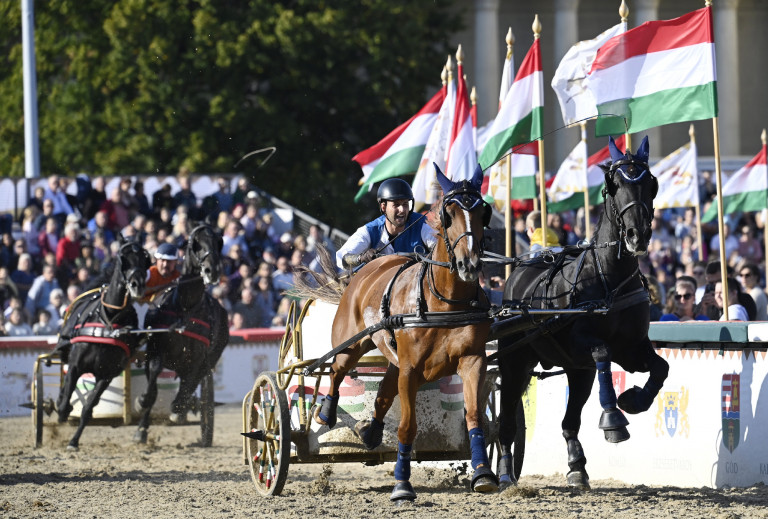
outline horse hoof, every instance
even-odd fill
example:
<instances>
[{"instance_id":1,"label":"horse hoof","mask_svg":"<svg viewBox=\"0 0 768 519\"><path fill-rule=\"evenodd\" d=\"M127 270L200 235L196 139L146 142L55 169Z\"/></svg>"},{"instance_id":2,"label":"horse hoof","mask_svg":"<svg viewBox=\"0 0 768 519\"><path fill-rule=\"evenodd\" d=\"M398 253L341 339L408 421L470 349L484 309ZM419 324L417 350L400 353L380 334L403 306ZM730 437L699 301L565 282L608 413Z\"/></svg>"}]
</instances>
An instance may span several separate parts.
<instances>
[{"instance_id":1,"label":"horse hoof","mask_svg":"<svg viewBox=\"0 0 768 519\"><path fill-rule=\"evenodd\" d=\"M495 492L499 490L499 484L497 479L492 470L486 466L482 466L475 469L471 485L474 492L484 493Z\"/></svg>"},{"instance_id":2,"label":"horse hoof","mask_svg":"<svg viewBox=\"0 0 768 519\"><path fill-rule=\"evenodd\" d=\"M573 490L580 491L587 491L591 490L589 483L589 479L585 472L579 471L572 471L567 474L567 483L569 487Z\"/></svg>"},{"instance_id":3,"label":"horse hoof","mask_svg":"<svg viewBox=\"0 0 768 519\"><path fill-rule=\"evenodd\" d=\"M499 491L503 491L509 488L518 486L518 482L509 475L507 474L502 474L499 478Z\"/></svg>"},{"instance_id":4,"label":"horse hoof","mask_svg":"<svg viewBox=\"0 0 768 519\"><path fill-rule=\"evenodd\" d=\"M389 499L394 502L409 501L414 501L416 498L416 494L410 482L406 481L397 481L392 493Z\"/></svg>"},{"instance_id":5,"label":"horse hoof","mask_svg":"<svg viewBox=\"0 0 768 519\"><path fill-rule=\"evenodd\" d=\"M381 445L383 438L383 431L384 423L376 420L364 420L357 423L354 428L355 432L367 449L372 450Z\"/></svg>"},{"instance_id":6,"label":"horse hoof","mask_svg":"<svg viewBox=\"0 0 768 519\"><path fill-rule=\"evenodd\" d=\"M148 431L145 429L140 429L134 434L133 439L134 443L145 444L147 443L148 437Z\"/></svg>"},{"instance_id":7,"label":"horse hoof","mask_svg":"<svg viewBox=\"0 0 768 519\"><path fill-rule=\"evenodd\" d=\"M613 408L603 410L600 419L598 427L604 430L618 429L629 425L629 422L622 412L617 408L613 407Z\"/></svg>"},{"instance_id":8,"label":"horse hoof","mask_svg":"<svg viewBox=\"0 0 768 519\"><path fill-rule=\"evenodd\" d=\"M637 414L648 410L653 402L653 400L648 392L637 386L635 386L623 392L617 399L618 406L625 412L631 414Z\"/></svg>"},{"instance_id":9,"label":"horse hoof","mask_svg":"<svg viewBox=\"0 0 768 519\"><path fill-rule=\"evenodd\" d=\"M625 426L613 429L608 429L604 430L605 440L610 443L619 443L627 440L630 438L630 434Z\"/></svg>"},{"instance_id":10,"label":"horse hoof","mask_svg":"<svg viewBox=\"0 0 768 519\"><path fill-rule=\"evenodd\" d=\"M75 452L79 451L79 446L77 445L69 444L68 446L67 444L66 450L71 452Z\"/></svg>"},{"instance_id":11,"label":"horse hoof","mask_svg":"<svg viewBox=\"0 0 768 519\"><path fill-rule=\"evenodd\" d=\"M177 425L185 425L187 422L187 418L186 413L183 414L171 413L169 417L170 422Z\"/></svg>"}]
</instances>

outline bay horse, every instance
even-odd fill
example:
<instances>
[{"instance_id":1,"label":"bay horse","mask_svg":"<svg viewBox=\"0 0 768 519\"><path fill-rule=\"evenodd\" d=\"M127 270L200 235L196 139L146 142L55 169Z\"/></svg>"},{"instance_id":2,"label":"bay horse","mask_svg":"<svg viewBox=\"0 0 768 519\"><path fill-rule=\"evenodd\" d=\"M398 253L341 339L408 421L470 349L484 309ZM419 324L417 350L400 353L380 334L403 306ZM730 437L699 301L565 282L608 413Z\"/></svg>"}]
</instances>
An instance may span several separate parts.
<instances>
[{"instance_id":1,"label":"bay horse","mask_svg":"<svg viewBox=\"0 0 768 519\"><path fill-rule=\"evenodd\" d=\"M148 312L145 321L145 327L166 330L170 333L150 333L147 339L145 373L148 381L146 392L139 397L138 402L142 409L138 429L133 438L136 443L147 443L151 409L156 402L158 391L157 380L163 368L174 370L180 381L179 391L172 402L170 420L181 425L186 422L187 412L193 408L196 401L194 393L201 381L207 380L229 340L228 316L225 309L206 292L206 286L219 282L221 258L222 238L209 224L200 224L193 228L186 243L181 276L176 283L158 295L155 300L156 307ZM209 447L212 441L212 416L202 418L203 423L202 446ZM213 401L207 403L208 410L213 411Z\"/></svg>"},{"instance_id":2,"label":"bay horse","mask_svg":"<svg viewBox=\"0 0 768 519\"><path fill-rule=\"evenodd\" d=\"M668 375L668 363L656 353L648 337L649 321L649 300L645 279L640 272L637 257L647 253L658 183L648 168L648 140L646 136L635 154L620 152L613 139L608 139L611 161L601 166L605 173L604 206L594 236L589 244L556 254L544 251L514 267L505 284L503 301L515 307L546 309L582 309L601 306L610 308L607 313L552 317L538 329L499 338L501 385L499 427L500 450L499 474L502 487L515 484L519 468L513 467L511 445L518 427L516 411L531 378L531 371L539 362L546 369L556 366L564 367L570 391L566 410L561 426L567 446L569 471L566 478L569 486L583 491L590 488L583 449L578 439L582 409L589 397L596 373L599 385L599 400L603 410L599 423L607 442L618 443L629 438L627 419L619 409L631 414L647 411ZM616 398L611 371L611 361L629 372L650 372L644 388L632 387Z\"/></svg>"},{"instance_id":3,"label":"bay horse","mask_svg":"<svg viewBox=\"0 0 768 519\"><path fill-rule=\"evenodd\" d=\"M369 334L337 352L330 370L330 388L322 403L313 413L316 422L332 427L336 424L339 388L346 375L368 351L378 348L390 363L380 385L372 420L358 423L355 429L367 448L372 449L382 442L384 416L399 394L401 413L398 431L398 453L394 472L396 483L390 499L394 501L413 500L417 496L409 481L412 446L417 433L416 396L418 388L424 384L458 373L462 380L474 475L472 485L473 491L488 492L498 490L496 476L489 467L481 421L482 405L480 393L486 374L485 346L490 324L487 312L490 306L478 282L483 248L483 229L490 221L490 209L483 200L480 191L483 175L479 166L470 181L451 182L435 165L438 180L444 192L439 211L439 220L433 223L439 238L429 256L418 261L403 256L389 255L375 259L358 270L342 294L332 328L332 343L335 351L359 334L386 319L405 315L416 321L411 325L399 326L395 324Z\"/></svg>"},{"instance_id":4,"label":"bay horse","mask_svg":"<svg viewBox=\"0 0 768 519\"><path fill-rule=\"evenodd\" d=\"M65 322L60 333L56 350L62 352L62 363L68 363L68 369L55 406L60 424L66 421L72 410L70 400L80 376L86 373L93 373L96 385L88 395L82 410L79 425L68 445L68 450L77 450L82 432L91 419L94 408L113 379L125 369L139 345L138 335L128 333L138 327L137 314L132 303L143 296L145 288L146 272L150 265L149 255L138 243L124 240L119 234L120 246L109 283L99 289L89 291L72 303L65 316Z\"/></svg>"}]
</instances>

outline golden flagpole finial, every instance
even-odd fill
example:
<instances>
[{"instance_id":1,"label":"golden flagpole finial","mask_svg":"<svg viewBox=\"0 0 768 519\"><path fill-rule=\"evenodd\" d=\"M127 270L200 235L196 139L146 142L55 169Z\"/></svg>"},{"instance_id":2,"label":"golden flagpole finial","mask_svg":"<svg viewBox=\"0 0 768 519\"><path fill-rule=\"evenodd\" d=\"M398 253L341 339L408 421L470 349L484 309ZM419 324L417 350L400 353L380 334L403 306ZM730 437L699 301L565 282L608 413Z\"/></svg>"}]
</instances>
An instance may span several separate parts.
<instances>
[{"instance_id":1,"label":"golden flagpole finial","mask_svg":"<svg viewBox=\"0 0 768 519\"><path fill-rule=\"evenodd\" d=\"M542 30L542 26L539 20L538 14L535 14L534 22L533 22L532 26L532 30L534 34L534 39L538 39L540 38L540 34Z\"/></svg>"},{"instance_id":2,"label":"golden flagpole finial","mask_svg":"<svg viewBox=\"0 0 768 519\"><path fill-rule=\"evenodd\" d=\"M446 66L444 64L444 66L441 73L441 81L443 86L447 85L448 77L448 71Z\"/></svg>"},{"instance_id":3,"label":"golden flagpole finial","mask_svg":"<svg viewBox=\"0 0 768 519\"><path fill-rule=\"evenodd\" d=\"M626 0L622 0L619 10L619 15L620 13L621 20L623 23L627 23L629 14L629 9L625 1Z\"/></svg>"},{"instance_id":4,"label":"golden flagpole finial","mask_svg":"<svg viewBox=\"0 0 768 519\"><path fill-rule=\"evenodd\" d=\"M462 46L463 45L459 44L456 54L457 65L461 65L463 62L464 53L463 52Z\"/></svg>"},{"instance_id":5,"label":"golden flagpole finial","mask_svg":"<svg viewBox=\"0 0 768 519\"><path fill-rule=\"evenodd\" d=\"M477 87L473 86L470 95L470 100L472 105L475 106L477 101L477 95L476 88Z\"/></svg>"},{"instance_id":6,"label":"golden flagpole finial","mask_svg":"<svg viewBox=\"0 0 768 519\"><path fill-rule=\"evenodd\" d=\"M448 82L452 81L453 77L452 73L453 69L453 65L451 56L449 55L446 62L445 67L447 71L447 78Z\"/></svg>"},{"instance_id":7,"label":"golden flagpole finial","mask_svg":"<svg viewBox=\"0 0 768 519\"><path fill-rule=\"evenodd\" d=\"M515 40L511 27L510 27L506 35L505 40L507 44L507 50L506 59L510 59L512 57Z\"/></svg>"},{"instance_id":8,"label":"golden flagpole finial","mask_svg":"<svg viewBox=\"0 0 768 519\"><path fill-rule=\"evenodd\" d=\"M705 7L711 7L712 3L712 0L705 0Z\"/></svg>"},{"instance_id":9,"label":"golden flagpole finial","mask_svg":"<svg viewBox=\"0 0 768 519\"><path fill-rule=\"evenodd\" d=\"M763 145L766 145L766 130L765 127L762 131L761 136L761 140Z\"/></svg>"},{"instance_id":10,"label":"golden flagpole finial","mask_svg":"<svg viewBox=\"0 0 768 519\"><path fill-rule=\"evenodd\" d=\"M690 124L689 129L689 135L691 142L695 142L695 132L694 125L692 124Z\"/></svg>"}]
</instances>

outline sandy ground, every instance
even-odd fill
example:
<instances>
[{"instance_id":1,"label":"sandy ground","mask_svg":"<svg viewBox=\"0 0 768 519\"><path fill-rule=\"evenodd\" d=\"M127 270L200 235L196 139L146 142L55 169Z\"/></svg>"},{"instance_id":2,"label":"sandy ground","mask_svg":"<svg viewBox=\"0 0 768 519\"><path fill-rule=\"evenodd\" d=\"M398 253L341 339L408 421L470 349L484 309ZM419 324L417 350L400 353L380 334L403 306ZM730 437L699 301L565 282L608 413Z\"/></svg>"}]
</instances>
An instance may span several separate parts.
<instances>
[{"instance_id":1,"label":"sandy ground","mask_svg":"<svg viewBox=\"0 0 768 519\"><path fill-rule=\"evenodd\" d=\"M768 487L761 485L748 488L723 489L633 486L612 480L592 480L592 492L572 493L566 488L563 476L524 475L518 488L492 494L473 494L462 463L438 469L414 463L412 481L419 498L413 503L395 508L388 499L393 485L392 463L369 467L362 464L291 464L282 496L262 497L256 492L247 466L242 463L239 407L225 406L216 409L214 447L205 449L198 446L199 426L152 426L148 445L139 446L131 442L135 427L89 426L82 435L80 452L69 452L64 448L75 428L67 424L46 426L43 448L33 449L33 431L30 417L0 419L0 518L120 518L145 519L168 518L249 518L267 516L276 518L311 517L334 518L426 517L571 518L717 518L722 519L768 517Z\"/></svg>"}]
</instances>

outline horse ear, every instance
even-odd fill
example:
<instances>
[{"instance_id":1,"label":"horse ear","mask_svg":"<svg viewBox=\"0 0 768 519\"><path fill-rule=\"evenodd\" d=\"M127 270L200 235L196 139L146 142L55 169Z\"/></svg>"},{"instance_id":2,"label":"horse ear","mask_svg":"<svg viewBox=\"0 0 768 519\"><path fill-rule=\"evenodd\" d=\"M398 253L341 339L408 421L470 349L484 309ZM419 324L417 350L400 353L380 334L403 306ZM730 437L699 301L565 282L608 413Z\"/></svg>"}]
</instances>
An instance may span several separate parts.
<instances>
[{"instance_id":1,"label":"horse ear","mask_svg":"<svg viewBox=\"0 0 768 519\"><path fill-rule=\"evenodd\" d=\"M609 143L608 145L611 158L613 162L614 162L624 159L624 152L622 152L618 149L614 140L612 136L609 136Z\"/></svg>"},{"instance_id":2,"label":"horse ear","mask_svg":"<svg viewBox=\"0 0 768 519\"><path fill-rule=\"evenodd\" d=\"M636 156L636 158L644 162L648 162L649 152L649 145L648 136L646 135L642 141L638 149Z\"/></svg>"},{"instance_id":3,"label":"horse ear","mask_svg":"<svg viewBox=\"0 0 768 519\"><path fill-rule=\"evenodd\" d=\"M434 167L436 172L436 176L439 183L444 193L450 192L453 186L453 184L442 172L436 163L433 162Z\"/></svg>"},{"instance_id":4,"label":"horse ear","mask_svg":"<svg viewBox=\"0 0 768 519\"><path fill-rule=\"evenodd\" d=\"M471 186L479 192L481 191L483 179L483 170L479 163L476 168L473 176L470 182Z\"/></svg>"}]
</instances>

